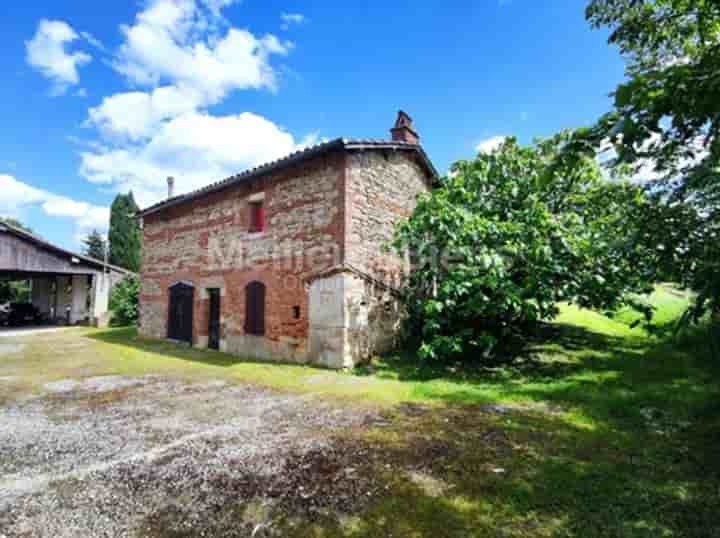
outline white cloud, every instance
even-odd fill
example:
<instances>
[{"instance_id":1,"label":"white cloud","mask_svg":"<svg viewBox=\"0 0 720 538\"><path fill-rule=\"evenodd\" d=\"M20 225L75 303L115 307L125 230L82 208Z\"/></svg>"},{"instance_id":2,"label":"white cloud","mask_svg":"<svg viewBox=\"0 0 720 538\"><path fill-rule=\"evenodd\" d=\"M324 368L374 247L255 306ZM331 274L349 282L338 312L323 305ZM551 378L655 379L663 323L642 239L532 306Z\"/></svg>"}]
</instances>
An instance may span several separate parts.
<instances>
[{"instance_id":1,"label":"white cloud","mask_svg":"<svg viewBox=\"0 0 720 538\"><path fill-rule=\"evenodd\" d=\"M475 150L479 153L491 153L499 148L505 141L509 137L502 135L500 136L494 136L490 138L484 140L480 142L476 145Z\"/></svg>"},{"instance_id":2,"label":"white cloud","mask_svg":"<svg viewBox=\"0 0 720 538\"><path fill-rule=\"evenodd\" d=\"M282 42L272 34L258 37L246 30L230 27L224 35L219 32L225 21L219 15L219 9L233 2L227 0L198 2L194 0L153 0L145 11L139 12L133 25L120 27L125 39L114 63L116 70L126 77L130 83L143 86L155 86L164 82L188 89L201 95L205 105L215 104L237 89L276 88L276 73L269 63L271 55L286 55L292 47L292 43Z\"/></svg>"},{"instance_id":3,"label":"white cloud","mask_svg":"<svg viewBox=\"0 0 720 538\"><path fill-rule=\"evenodd\" d=\"M277 76L270 62L271 55L286 55L292 46L273 35L258 37L246 30L230 27L219 11L236 0L152 0L137 16L133 25L121 28L125 38L112 65L132 84L149 88L107 96L97 105L89 110L87 125L99 129L103 142L81 153L81 174L91 182L107 185L118 192L132 189L141 207L156 202L166 196L166 176L175 176L178 193L192 190L259 164L279 158L301 147L292 135L266 118L250 112L224 116L211 115L208 108L221 102L234 91L245 89L275 89ZM304 143L313 143L311 137Z\"/></svg>"},{"instance_id":4,"label":"white cloud","mask_svg":"<svg viewBox=\"0 0 720 538\"><path fill-rule=\"evenodd\" d=\"M26 42L26 61L54 83L51 92L54 96L64 94L70 86L78 84L79 80L78 67L91 62L91 56L83 52L71 52L67 51L67 45L81 37L64 21L53 21L42 19L39 24L36 34L31 40Z\"/></svg>"},{"instance_id":5,"label":"white cloud","mask_svg":"<svg viewBox=\"0 0 720 538\"><path fill-rule=\"evenodd\" d=\"M89 123L99 128L104 135L110 138L119 137L135 141L152 136L164 121L198 109L204 102L203 96L191 88L185 88L174 86L165 86L154 89L151 93L141 92L131 92L117 94L104 98L100 105L89 110Z\"/></svg>"},{"instance_id":6,"label":"white cloud","mask_svg":"<svg viewBox=\"0 0 720 538\"><path fill-rule=\"evenodd\" d=\"M147 141L106 148L102 150L82 153L81 174L92 182L110 185L121 192L132 189L141 207L160 201L166 194L166 177L171 176L176 177L176 188L178 194L198 188L246 169L282 157L304 146L296 142L292 135L264 117L247 112L236 115L220 117L201 112L189 112L161 124L153 136ZM316 140L311 138L303 142L312 143Z\"/></svg>"},{"instance_id":7,"label":"white cloud","mask_svg":"<svg viewBox=\"0 0 720 538\"><path fill-rule=\"evenodd\" d=\"M293 25L301 25L307 21L306 17L302 14L298 13L281 13L281 19L282 23L281 27L283 30L287 30Z\"/></svg>"},{"instance_id":8,"label":"white cloud","mask_svg":"<svg viewBox=\"0 0 720 538\"><path fill-rule=\"evenodd\" d=\"M93 229L104 231L108 228L109 220L109 208L94 205L55 194L32 186L8 175L0 175L0 192L4 193L0 201L0 212L9 215L16 215L24 209L38 207L49 216L61 218L69 218L75 221L78 233L86 233Z\"/></svg>"},{"instance_id":9,"label":"white cloud","mask_svg":"<svg viewBox=\"0 0 720 538\"><path fill-rule=\"evenodd\" d=\"M104 52L106 51L106 49L102 42L89 32L83 32L80 32L80 36L85 40L91 45L97 49Z\"/></svg>"}]
</instances>

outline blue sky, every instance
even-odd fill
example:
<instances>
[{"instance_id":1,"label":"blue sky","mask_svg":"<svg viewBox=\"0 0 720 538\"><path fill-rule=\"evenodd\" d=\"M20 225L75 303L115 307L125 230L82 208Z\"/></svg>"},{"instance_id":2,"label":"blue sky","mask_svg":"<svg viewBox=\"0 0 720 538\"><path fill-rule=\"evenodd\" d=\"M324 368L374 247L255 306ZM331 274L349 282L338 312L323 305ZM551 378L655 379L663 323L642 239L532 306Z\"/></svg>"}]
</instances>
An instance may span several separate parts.
<instances>
[{"instance_id":1,"label":"blue sky","mask_svg":"<svg viewBox=\"0 0 720 538\"><path fill-rule=\"evenodd\" d=\"M481 143L503 135L516 135L523 143L565 128L589 124L610 107L609 93L623 77L623 65L616 49L607 46L605 32L591 30L583 17L585 0L514 0L357 2L249 0L156 0L89 3L85 0L33 1L15 4L11 14L0 19L3 83L0 87L0 192L0 214L18 217L40 234L69 248L79 248L79 239L93 227L105 228L108 207L117 192L132 189L143 206L163 197L166 175L176 175L178 190L187 191L320 140L339 136L385 138L400 107L411 114L428 153L441 171L457 159L472 157Z\"/></svg>"}]
</instances>

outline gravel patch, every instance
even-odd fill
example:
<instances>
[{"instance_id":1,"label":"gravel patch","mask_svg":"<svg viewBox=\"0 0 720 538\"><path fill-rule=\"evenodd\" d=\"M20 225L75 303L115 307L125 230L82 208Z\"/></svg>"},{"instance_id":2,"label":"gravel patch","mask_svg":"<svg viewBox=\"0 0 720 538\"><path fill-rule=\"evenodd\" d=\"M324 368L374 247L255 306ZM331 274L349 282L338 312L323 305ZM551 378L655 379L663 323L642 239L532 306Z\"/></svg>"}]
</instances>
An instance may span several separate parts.
<instances>
[{"instance_id":1,"label":"gravel patch","mask_svg":"<svg viewBox=\"0 0 720 538\"><path fill-rule=\"evenodd\" d=\"M154 376L139 377L106 376L79 380L63 380L45 385L49 395L13 403L0 409L0 537L148 536L273 536L273 520L288 512L306 518L319 517L329 510L350 511L368 500L375 486L356 471L352 450L337 448L332 435L346 427L360 427L377 419L373 413L248 386L231 385L221 381L189 384Z\"/></svg>"},{"instance_id":2,"label":"gravel patch","mask_svg":"<svg viewBox=\"0 0 720 538\"><path fill-rule=\"evenodd\" d=\"M6 329L0 329L0 338L30 337L39 335L62 332L68 330L72 330L72 328L62 327L32 327L30 328Z\"/></svg>"},{"instance_id":3,"label":"gravel patch","mask_svg":"<svg viewBox=\"0 0 720 538\"><path fill-rule=\"evenodd\" d=\"M103 376L99 377L93 377L85 379L81 385L81 389L97 392L105 392L147 383L148 379L138 378L130 378L119 376Z\"/></svg>"},{"instance_id":4,"label":"gravel patch","mask_svg":"<svg viewBox=\"0 0 720 538\"><path fill-rule=\"evenodd\" d=\"M58 393L65 392L70 392L77 388L80 384L80 382L76 380L72 379L64 379L56 381L47 383L43 385L44 389L50 392Z\"/></svg>"},{"instance_id":5,"label":"gravel patch","mask_svg":"<svg viewBox=\"0 0 720 538\"><path fill-rule=\"evenodd\" d=\"M14 354L22 352L26 346L24 344L4 343L0 343L0 356Z\"/></svg>"},{"instance_id":6,"label":"gravel patch","mask_svg":"<svg viewBox=\"0 0 720 538\"><path fill-rule=\"evenodd\" d=\"M60 393L76 391L105 392L146 384L154 379L150 375L145 378L131 378L119 376L101 376L87 378L83 380L69 379L65 379L44 384L43 388L50 392Z\"/></svg>"}]
</instances>

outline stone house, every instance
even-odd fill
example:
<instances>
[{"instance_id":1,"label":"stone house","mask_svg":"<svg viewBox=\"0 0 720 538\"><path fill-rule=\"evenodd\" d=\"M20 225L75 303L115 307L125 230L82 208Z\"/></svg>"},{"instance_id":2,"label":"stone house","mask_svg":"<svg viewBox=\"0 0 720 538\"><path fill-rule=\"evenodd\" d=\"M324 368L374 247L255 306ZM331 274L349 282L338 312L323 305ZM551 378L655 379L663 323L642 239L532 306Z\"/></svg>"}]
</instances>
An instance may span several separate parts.
<instances>
[{"instance_id":1,"label":"stone house","mask_svg":"<svg viewBox=\"0 0 720 538\"><path fill-rule=\"evenodd\" d=\"M350 367L373 354L388 350L395 342L400 316L394 286L407 267L406 261L385 248L398 222L412 213L418 194L430 190L437 180L436 171L423 149L408 115L400 112L389 141L333 139L182 196L172 196L173 178L168 179L169 198L142 211L144 257L140 303L140 334L150 338L168 338L252 358L316 364L334 368Z\"/></svg>"}]
</instances>

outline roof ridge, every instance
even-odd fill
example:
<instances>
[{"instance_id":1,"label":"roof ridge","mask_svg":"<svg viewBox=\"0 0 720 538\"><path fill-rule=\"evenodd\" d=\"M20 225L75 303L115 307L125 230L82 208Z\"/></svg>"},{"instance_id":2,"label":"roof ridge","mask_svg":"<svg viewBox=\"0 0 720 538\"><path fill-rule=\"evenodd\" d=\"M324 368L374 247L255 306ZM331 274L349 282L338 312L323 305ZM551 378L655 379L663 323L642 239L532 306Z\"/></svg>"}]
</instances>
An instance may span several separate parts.
<instances>
[{"instance_id":1,"label":"roof ridge","mask_svg":"<svg viewBox=\"0 0 720 538\"><path fill-rule=\"evenodd\" d=\"M38 243L43 246L76 258L85 262L102 266L127 274L133 274L133 272L123 268L86 255L77 253L66 249L52 243L46 239L36 234L5 222L0 222L0 231L8 231L25 237Z\"/></svg>"},{"instance_id":2,"label":"roof ridge","mask_svg":"<svg viewBox=\"0 0 720 538\"><path fill-rule=\"evenodd\" d=\"M321 154L325 151L337 148L351 149L374 148L396 148L411 149L419 152L427 168L436 179L439 175L421 145L407 142L377 139L351 139L342 137L324 141L314 145L299 149L283 157L253 167L218 181L216 181L187 193L168 198L146 208L137 214L141 217L221 189L239 182L293 163L302 159Z\"/></svg>"}]
</instances>

